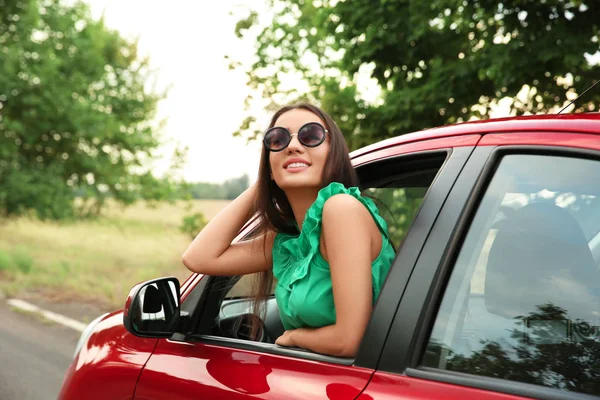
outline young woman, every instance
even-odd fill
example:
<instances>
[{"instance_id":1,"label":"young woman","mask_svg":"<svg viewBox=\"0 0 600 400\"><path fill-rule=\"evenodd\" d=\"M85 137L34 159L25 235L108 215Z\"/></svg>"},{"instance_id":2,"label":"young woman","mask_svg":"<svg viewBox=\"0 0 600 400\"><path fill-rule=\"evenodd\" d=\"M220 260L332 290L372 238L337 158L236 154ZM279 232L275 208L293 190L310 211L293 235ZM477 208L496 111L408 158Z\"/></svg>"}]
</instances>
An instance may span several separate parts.
<instances>
[{"instance_id":1,"label":"young woman","mask_svg":"<svg viewBox=\"0 0 600 400\"><path fill-rule=\"evenodd\" d=\"M387 226L372 200L361 196L343 135L333 120L322 110L308 103L284 107L274 114L265 136L257 182L227 206L199 233L182 257L183 264L192 271L210 275L239 275L262 272L255 299L259 302L268 295L275 276L276 282L275 295L286 332L275 341L277 345L299 347L323 354L346 357L355 355L395 253L387 235ZM258 214L261 220L260 235L251 240L231 244L232 240L253 214Z\"/></svg>"}]
</instances>

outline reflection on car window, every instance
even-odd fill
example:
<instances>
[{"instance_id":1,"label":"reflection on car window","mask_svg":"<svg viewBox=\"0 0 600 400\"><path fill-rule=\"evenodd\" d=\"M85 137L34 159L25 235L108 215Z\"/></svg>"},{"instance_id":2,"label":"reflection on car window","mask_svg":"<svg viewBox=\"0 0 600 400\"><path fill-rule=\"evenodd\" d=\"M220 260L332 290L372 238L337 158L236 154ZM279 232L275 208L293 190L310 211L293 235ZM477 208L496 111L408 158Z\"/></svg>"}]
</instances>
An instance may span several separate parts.
<instances>
[{"instance_id":1,"label":"reflection on car window","mask_svg":"<svg viewBox=\"0 0 600 400\"><path fill-rule=\"evenodd\" d=\"M532 155L510 155L503 158L479 206L457 260L436 319L422 363L425 366L530 383L583 393L600 394L600 266L594 255L599 244L595 237L600 227L600 162L575 158Z\"/></svg>"}]
</instances>

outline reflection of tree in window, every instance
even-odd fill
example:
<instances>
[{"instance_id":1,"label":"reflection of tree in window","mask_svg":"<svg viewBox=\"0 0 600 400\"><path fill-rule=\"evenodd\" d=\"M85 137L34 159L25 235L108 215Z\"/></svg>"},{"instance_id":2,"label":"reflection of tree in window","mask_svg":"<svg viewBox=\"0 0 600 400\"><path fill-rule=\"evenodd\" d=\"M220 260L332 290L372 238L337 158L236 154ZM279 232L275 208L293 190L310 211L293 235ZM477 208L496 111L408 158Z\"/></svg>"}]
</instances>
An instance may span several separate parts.
<instances>
[{"instance_id":1,"label":"reflection of tree in window","mask_svg":"<svg viewBox=\"0 0 600 400\"><path fill-rule=\"evenodd\" d=\"M593 327L583 320L571 321L565 310L550 303L536 307L538 311L530 314L525 318L521 317L514 319L520 324L530 329L512 329L511 336L518 344L507 347L495 341L482 340L483 348L468 355L454 353L452 349L442 345L437 341L430 342L422 365L436 367L441 354L446 354L446 370L468 373L558 388L564 390L599 395L600 391L600 337L597 327ZM564 329L557 329L557 321L564 325Z\"/></svg>"}]
</instances>

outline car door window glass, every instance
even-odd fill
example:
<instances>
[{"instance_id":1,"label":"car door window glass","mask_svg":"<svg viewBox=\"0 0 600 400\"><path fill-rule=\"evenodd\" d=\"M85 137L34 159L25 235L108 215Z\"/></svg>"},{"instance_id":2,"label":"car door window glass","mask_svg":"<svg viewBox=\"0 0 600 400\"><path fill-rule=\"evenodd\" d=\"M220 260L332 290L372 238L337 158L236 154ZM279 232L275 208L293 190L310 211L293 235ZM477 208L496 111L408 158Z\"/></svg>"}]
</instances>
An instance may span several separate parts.
<instances>
[{"instance_id":1,"label":"car door window glass","mask_svg":"<svg viewBox=\"0 0 600 400\"><path fill-rule=\"evenodd\" d=\"M433 327L422 362L422 366L536 384L576 392L600 395L600 263L597 257L600 244L600 161L545 155L507 155L500 162L474 217L457 259Z\"/></svg>"}]
</instances>

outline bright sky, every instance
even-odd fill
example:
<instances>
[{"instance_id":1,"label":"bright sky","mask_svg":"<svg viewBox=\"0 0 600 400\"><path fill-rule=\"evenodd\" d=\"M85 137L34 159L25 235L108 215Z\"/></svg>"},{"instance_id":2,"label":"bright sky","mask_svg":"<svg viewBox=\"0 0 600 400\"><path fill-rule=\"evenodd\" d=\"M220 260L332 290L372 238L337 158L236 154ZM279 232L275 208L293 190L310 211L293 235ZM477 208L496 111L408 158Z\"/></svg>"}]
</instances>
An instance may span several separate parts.
<instances>
[{"instance_id":1,"label":"bright sky","mask_svg":"<svg viewBox=\"0 0 600 400\"><path fill-rule=\"evenodd\" d=\"M246 85L246 76L242 70L229 70L225 55L229 55L247 65L251 63L253 52L253 42L239 40L234 33L234 27L239 18L229 12L236 11L241 16L245 7L256 10L265 9L264 2L257 0L225 0L215 1L193 0L176 0L169 2L154 0L85 0L90 4L93 16L98 19L104 11L106 24L110 27L118 30L126 37L139 37L139 53L149 55L152 65L159 70L158 82L160 86L172 85L167 98L159 106L159 117L168 117L165 135L189 146L188 161L184 169L184 178L189 181L218 182L248 173L252 181L256 179L261 144L256 141L247 146L245 138L233 138L232 132L236 131L245 115L243 102L249 91ZM167 161L157 163L155 170L159 174L167 167ZM266 127L269 115L264 112L256 116ZM172 148L164 148L165 159L171 156Z\"/></svg>"}]
</instances>

